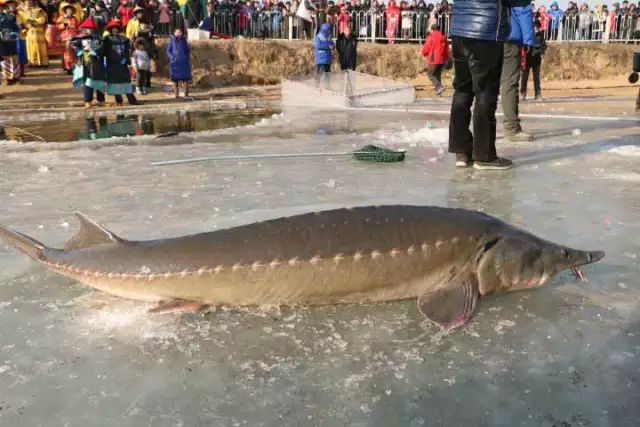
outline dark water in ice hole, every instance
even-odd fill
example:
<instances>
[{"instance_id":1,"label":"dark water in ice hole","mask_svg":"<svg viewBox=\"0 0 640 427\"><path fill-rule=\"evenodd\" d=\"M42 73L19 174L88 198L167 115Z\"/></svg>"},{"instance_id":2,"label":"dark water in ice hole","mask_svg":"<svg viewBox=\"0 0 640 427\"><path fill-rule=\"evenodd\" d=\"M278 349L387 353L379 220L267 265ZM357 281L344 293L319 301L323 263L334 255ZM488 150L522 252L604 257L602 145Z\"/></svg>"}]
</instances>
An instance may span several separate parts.
<instances>
[{"instance_id":1,"label":"dark water in ice hole","mask_svg":"<svg viewBox=\"0 0 640 427\"><path fill-rule=\"evenodd\" d=\"M256 111L235 111L197 112L178 111L169 113L149 114L116 114L107 116L95 117L89 114L82 118L71 118L63 120L49 120L22 122L8 122L3 130L0 125L0 139L11 139L21 141L36 141L42 138L48 142L66 142L82 140L91 140L118 137L150 135L159 135L171 132L196 132L228 128L254 124L267 117L271 116L274 112Z\"/></svg>"}]
</instances>

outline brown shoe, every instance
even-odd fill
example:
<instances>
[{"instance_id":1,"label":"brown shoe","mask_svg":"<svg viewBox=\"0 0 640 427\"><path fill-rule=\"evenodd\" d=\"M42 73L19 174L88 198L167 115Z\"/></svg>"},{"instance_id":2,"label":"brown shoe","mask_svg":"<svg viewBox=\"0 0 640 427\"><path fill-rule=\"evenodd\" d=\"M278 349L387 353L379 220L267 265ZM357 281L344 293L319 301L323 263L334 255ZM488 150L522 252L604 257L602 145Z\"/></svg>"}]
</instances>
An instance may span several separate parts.
<instances>
[{"instance_id":1,"label":"brown shoe","mask_svg":"<svg viewBox=\"0 0 640 427\"><path fill-rule=\"evenodd\" d=\"M525 132L521 130L516 132L507 130L504 131L504 136L508 141L513 142L530 142L534 140L534 138L532 134Z\"/></svg>"},{"instance_id":2,"label":"brown shoe","mask_svg":"<svg viewBox=\"0 0 640 427\"><path fill-rule=\"evenodd\" d=\"M85 102L84 104L84 108L87 109L93 108L92 107L92 103L90 102Z\"/></svg>"}]
</instances>

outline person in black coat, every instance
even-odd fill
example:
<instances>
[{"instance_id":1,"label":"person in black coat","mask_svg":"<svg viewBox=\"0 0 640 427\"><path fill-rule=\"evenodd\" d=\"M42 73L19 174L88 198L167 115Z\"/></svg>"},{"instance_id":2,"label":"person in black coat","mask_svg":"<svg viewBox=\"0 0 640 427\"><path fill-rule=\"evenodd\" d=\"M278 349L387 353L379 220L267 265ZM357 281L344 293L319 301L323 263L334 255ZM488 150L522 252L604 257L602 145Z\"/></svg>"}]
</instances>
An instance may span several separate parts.
<instances>
[{"instance_id":1,"label":"person in black coat","mask_svg":"<svg viewBox=\"0 0 640 427\"><path fill-rule=\"evenodd\" d=\"M138 101L133 94L133 88L131 84L131 77L129 68L131 51L130 41L125 36L121 35L123 26L120 20L113 18L105 28L111 33L104 38L104 48L106 63L106 73L107 91L109 95L113 95L117 106L122 105L123 101L122 95L126 95L129 105L137 105Z\"/></svg>"},{"instance_id":2,"label":"person in black coat","mask_svg":"<svg viewBox=\"0 0 640 427\"><path fill-rule=\"evenodd\" d=\"M534 87L534 92L535 100L541 100L540 69L541 71L542 58L546 51L547 47L545 39L545 32L541 30L541 23L536 20L535 27L535 45L531 48L527 49L526 58L523 71L521 75L520 92L520 96L522 100L525 100L527 95L527 87L530 71L533 71Z\"/></svg>"},{"instance_id":3,"label":"person in black coat","mask_svg":"<svg viewBox=\"0 0 640 427\"><path fill-rule=\"evenodd\" d=\"M98 106L104 106L105 102L105 92L107 87L104 63L105 52L102 38L96 33L97 25L94 18L90 15L79 27L81 33L71 39L71 43L78 55L78 66L74 67L73 82L74 87L83 88L84 96L85 108L91 108L95 91Z\"/></svg>"},{"instance_id":4,"label":"person in black coat","mask_svg":"<svg viewBox=\"0 0 640 427\"><path fill-rule=\"evenodd\" d=\"M352 34L351 26L346 26L344 30L338 37L336 43L336 48L338 52L341 70L355 70L357 65L357 50L358 40L356 36Z\"/></svg>"}]
</instances>

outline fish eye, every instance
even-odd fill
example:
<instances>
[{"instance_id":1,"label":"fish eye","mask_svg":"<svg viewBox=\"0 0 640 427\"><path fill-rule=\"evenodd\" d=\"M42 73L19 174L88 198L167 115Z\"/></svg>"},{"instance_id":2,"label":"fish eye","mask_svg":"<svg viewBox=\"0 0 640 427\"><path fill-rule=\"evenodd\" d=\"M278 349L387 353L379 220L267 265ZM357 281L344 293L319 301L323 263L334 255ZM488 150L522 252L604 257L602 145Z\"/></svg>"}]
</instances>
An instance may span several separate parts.
<instances>
[{"instance_id":1,"label":"fish eye","mask_svg":"<svg viewBox=\"0 0 640 427\"><path fill-rule=\"evenodd\" d=\"M567 249L563 249L562 252L562 254L564 258L568 258L569 257L569 253Z\"/></svg>"}]
</instances>

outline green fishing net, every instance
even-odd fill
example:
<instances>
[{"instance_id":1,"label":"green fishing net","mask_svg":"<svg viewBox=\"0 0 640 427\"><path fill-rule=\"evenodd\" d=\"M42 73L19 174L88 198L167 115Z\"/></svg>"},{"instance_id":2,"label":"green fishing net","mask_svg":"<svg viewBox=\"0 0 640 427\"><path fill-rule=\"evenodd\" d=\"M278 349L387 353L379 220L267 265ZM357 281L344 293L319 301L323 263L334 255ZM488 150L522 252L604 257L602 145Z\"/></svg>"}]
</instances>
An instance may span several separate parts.
<instances>
[{"instance_id":1,"label":"green fishing net","mask_svg":"<svg viewBox=\"0 0 640 427\"><path fill-rule=\"evenodd\" d=\"M390 149L374 146L376 145L367 145L352 154L356 160L368 162L382 162L386 163L395 162L402 162L405 158L405 151L395 151Z\"/></svg>"}]
</instances>

